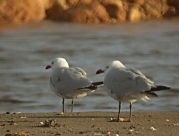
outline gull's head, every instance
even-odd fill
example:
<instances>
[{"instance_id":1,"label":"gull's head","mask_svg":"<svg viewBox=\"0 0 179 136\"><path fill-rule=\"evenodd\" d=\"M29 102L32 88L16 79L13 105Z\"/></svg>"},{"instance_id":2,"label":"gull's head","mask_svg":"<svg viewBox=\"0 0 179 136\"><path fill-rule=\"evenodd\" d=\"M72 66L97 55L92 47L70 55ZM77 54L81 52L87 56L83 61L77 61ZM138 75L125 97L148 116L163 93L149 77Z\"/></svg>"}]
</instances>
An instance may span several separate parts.
<instances>
[{"instance_id":1,"label":"gull's head","mask_svg":"<svg viewBox=\"0 0 179 136\"><path fill-rule=\"evenodd\" d=\"M52 60L50 65L48 65L47 64L46 69L51 69L49 68L54 69L64 67L70 68L69 67L69 65L67 61L63 58L56 58Z\"/></svg>"},{"instance_id":2,"label":"gull's head","mask_svg":"<svg viewBox=\"0 0 179 136\"><path fill-rule=\"evenodd\" d=\"M102 69L97 70L96 74L106 73L106 71L108 71L113 68L125 68L125 67L120 61L116 60L114 61L113 61L108 64Z\"/></svg>"}]
</instances>

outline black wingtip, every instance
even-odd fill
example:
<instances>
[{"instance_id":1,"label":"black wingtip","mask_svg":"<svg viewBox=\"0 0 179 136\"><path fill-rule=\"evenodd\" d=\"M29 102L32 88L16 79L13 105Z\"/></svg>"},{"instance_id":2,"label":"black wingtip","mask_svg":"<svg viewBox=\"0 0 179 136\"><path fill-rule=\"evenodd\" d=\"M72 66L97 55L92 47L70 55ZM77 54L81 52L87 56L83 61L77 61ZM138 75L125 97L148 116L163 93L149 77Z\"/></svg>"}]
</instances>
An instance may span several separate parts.
<instances>
[{"instance_id":1,"label":"black wingtip","mask_svg":"<svg viewBox=\"0 0 179 136\"><path fill-rule=\"evenodd\" d=\"M90 85L90 86L82 88L78 88L78 90L87 89L92 90L96 90L97 88L97 86L93 84Z\"/></svg>"},{"instance_id":2,"label":"black wingtip","mask_svg":"<svg viewBox=\"0 0 179 136\"><path fill-rule=\"evenodd\" d=\"M171 87L164 86L158 85L158 86L151 88L150 92L151 91L154 91L167 90L171 89Z\"/></svg>"},{"instance_id":3,"label":"black wingtip","mask_svg":"<svg viewBox=\"0 0 179 136\"><path fill-rule=\"evenodd\" d=\"M159 96L155 93L150 91L147 91L145 92L147 96L152 96L157 97Z\"/></svg>"},{"instance_id":4,"label":"black wingtip","mask_svg":"<svg viewBox=\"0 0 179 136\"><path fill-rule=\"evenodd\" d=\"M96 90L98 86L99 85L103 84L103 81L99 81L101 82L93 82L90 86L82 88L78 88L78 90L83 89L85 89Z\"/></svg>"},{"instance_id":5,"label":"black wingtip","mask_svg":"<svg viewBox=\"0 0 179 136\"><path fill-rule=\"evenodd\" d=\"M92 86L87 87L88 89L95 90L97 89L97 86L93 84L90 85Z\"/></svg>"},{"instance_id":6,"label":"black wingtip","mask_svg":"<svg viewBox=\"0 0 179 136\"><path fill-rule=\"evenodd\" d=\"M102 85L103 83L103 81L98 81L100 82L94 82L91 84L98 86L98 85Z\"/></svg>"}]
</instances>

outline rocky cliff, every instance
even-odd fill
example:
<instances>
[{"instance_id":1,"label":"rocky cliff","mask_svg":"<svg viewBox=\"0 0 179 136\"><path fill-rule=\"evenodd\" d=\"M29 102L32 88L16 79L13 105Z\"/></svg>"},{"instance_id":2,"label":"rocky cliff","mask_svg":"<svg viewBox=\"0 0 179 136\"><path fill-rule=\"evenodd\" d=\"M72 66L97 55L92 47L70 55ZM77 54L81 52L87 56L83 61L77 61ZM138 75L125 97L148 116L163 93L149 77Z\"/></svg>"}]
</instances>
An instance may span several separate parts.
<instances>
[{"instance_id":1,"label":"rocky cliff","mask_svg":"<svg viewBox=\"0 0 179 136\"><path fill-rule=\"evenodd\" d=\"M16 23L33 22L41 21L45 19L50 20L62 22L61 21L80 23L115 23L129 21L133 22L145 20L161 19L166 18L179 17L179 0L0 0L0 22Z\"/></svg>"}]
</instances>

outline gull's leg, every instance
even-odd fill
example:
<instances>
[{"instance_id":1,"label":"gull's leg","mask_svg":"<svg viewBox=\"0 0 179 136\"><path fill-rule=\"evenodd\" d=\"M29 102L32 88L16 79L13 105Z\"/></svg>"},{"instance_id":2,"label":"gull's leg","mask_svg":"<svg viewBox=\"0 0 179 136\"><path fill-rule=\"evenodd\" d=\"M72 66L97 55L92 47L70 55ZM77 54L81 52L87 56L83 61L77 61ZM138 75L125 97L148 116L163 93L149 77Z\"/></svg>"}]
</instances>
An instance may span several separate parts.
<instances>
[{"instance_id":1,"label":"gull's leg","mask_svg":"<svg viewBox=\"0 0 179 136\"><path fill-rule=\"evenodd\" d=\"M129 109L130 107L130 111L129 120L127 121L131 122L132 112L132 102L130 102Z\"/></svg>"},{"instance_id":2,"label":"gull's leg","mask_svg":"<svg viewBox=\"0 0 179 136\"><path fill-rule=\"evenodd\" d=\"M120 122L120 112L121 106L121 102L119 101L118 114L117 122Z\"/></svg>"},{"instance_id":3,"label":"gull's leg","mask_svg":"<svg viewBox=\"0 0 179 136\"><path fill-rule=\"evenodd\" d=\"M63 97L62 104L63 108L62 106L62 111L63 113L65 108L64 105L65 99Z\"/></svg>"},{"instance_id":4,"label":"gull's leg","mask_svg":"<svg viewBox=\"0 0 179 136\"><path fill-rule=\"evenodd\" d=\"M73 110L74 102L72 98L71 105L71 112L73 112Z\"/></svg>"}]
</instances>

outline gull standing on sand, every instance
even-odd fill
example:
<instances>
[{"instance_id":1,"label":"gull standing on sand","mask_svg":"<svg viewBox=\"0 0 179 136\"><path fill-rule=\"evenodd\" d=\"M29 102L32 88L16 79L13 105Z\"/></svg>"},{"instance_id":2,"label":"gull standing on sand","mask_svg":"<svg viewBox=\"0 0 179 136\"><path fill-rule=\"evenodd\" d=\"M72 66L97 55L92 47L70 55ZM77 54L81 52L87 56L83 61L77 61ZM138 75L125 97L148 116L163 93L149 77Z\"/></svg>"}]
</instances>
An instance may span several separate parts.
<instances>
[{"instance_id":1,"label":"gull standing on sand","mask_svg":"<svg viewBox=\"0 0 179 136\"><path fill-rule=\"evenodd\" d=\"M131 68L126 68L120 61L116 60L110 63L103 69L98 70L96 73L96 74L105 73L104 81L104 85L107 89L107 92L109 96L118 101L119 101L119 105L118 116L117 120L119 123L120 119L120 116L121 102L129 102L130 104L130 111L129 120L127 121L131 121L131 115L132 103L137 101L138 100L146 101L150 99L147 97L151 95L156 96L158 95L153 92L153 91L157 91L170 89L170 87L155 85L154 82L149 79L143 74L139 71L135 69Z\"/></svg>"},{"instance_id":2,"label":"gull standing on sand","mask_svg":"<svg viewBox=\"0 0 179 136\"><path fill-rule=\"evenodd\" d=\"M47 65L46 68L47 69L51 68L52 70L50 77L50 86L56 95L60 96L59 97L63 98L62 102L63 106L62 112L64 112L64 103L65 99L72 99L72 103L71 112L73 112L73 106L74 104L73 99L77 98L81 98L87 95L87 93L92 92L93 92L97 89L97 85L103 84L103 82L94 82L94 83L87 77L87 73L82 69L78 67L74 67L69 68L69 65L67 61L63 58L56 58L52 60L50 65Z\"/></svg>"}]
</instances>

